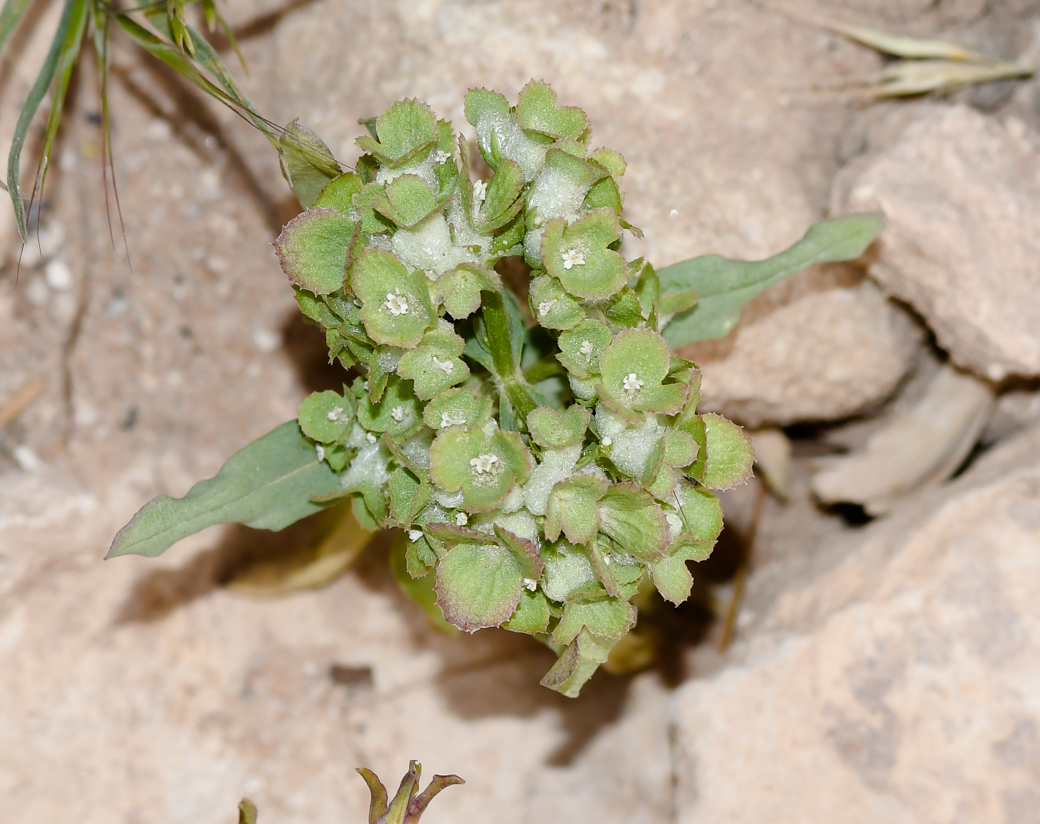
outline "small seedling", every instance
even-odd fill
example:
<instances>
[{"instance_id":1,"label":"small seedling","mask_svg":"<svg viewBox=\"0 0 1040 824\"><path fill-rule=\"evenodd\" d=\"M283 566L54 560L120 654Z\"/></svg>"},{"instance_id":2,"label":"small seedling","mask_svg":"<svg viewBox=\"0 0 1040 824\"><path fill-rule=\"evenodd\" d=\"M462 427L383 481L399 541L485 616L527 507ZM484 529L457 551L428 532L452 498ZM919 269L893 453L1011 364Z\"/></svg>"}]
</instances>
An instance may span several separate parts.
<instances>
[{"instance_id":1,"label":"small seedling","mask_svg":"<svg viewBox=\"0 0 1040 824\"><path fill-rule=\"evenodd\" d=\"M109 555L158 555L176 541L216 522L278 529L345 498L366 528L398 530L391 566L415 600L466 633L495 626L537 637L560 655L541 683L573 697L637 621L633 598L651 588L673 604L689 597L692 580L687 562L707 559L722 528L722 513L713 491L743 482L751 474L752 447L739 427L719 415L697 413L701 373L671 347L725 335L736 325L743 304L770 285L814 263L855 259L882 228L877 215L846 216L816 224L796 246L764 262L748 263L708 255L661 269L621 255L623 233L641 234L623 218L622 178L627 164L618 152L590 147L588 117L577 107L561 107L548 84L531 81L514 104L484 88L468 92L464 109L491 178L474 178L469 143L420 101L401 100L371 122L355 172L283 153L286 175L306 210L286 225L274 246L303 313L323 328L331 357L345 368L343 390L317 393L304 400L295 419L234 455L214 478L197 484L183 499L156 498L117 535ZM508 288L496 267L505 258L522 259L530 272L518 292ZM313 157L332 158L316 136L308 132Z\"/></svg>"}]
</instances>

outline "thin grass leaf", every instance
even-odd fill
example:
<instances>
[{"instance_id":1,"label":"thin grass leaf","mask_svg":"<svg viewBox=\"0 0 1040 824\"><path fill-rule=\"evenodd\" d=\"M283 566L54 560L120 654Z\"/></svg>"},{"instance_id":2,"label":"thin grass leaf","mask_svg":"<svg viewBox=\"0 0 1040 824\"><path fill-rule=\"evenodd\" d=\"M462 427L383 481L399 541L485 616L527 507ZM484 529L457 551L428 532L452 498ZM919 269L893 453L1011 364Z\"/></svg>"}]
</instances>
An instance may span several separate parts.
<instances>
[{"instance_id":1,"label":"thin grass leaf","mask_svg":"<svg viewBox=\"0 0 1040 824\"><path fill-rule=\"evenodd\" d=\"M90 9L89 0L70 0L73 10L68 29L60 49L50 110L36 179L30 199L30 203L34 202L37 192L42 196L53 148L64 111L64 103L73 71L78 61Z\"/></svg>"},{"instance_id":2,"label":"thin grass leaf","mask_svg":"<svg viewBox=\"0 0 1040 824\"><path fill-rule=\"evenodd\" d=\"M935 92L946 93L977 84L1009 79L1030 77L1034 72L1033 68L1013 63L998 63L982 64L958 62L946 60L919 60L899 63L885 68L882 73L882 82L862 89L862 93L877 99L917 95Z\"/></svg>"},{"instance_id":3,"label":"thin grass leaf","mask_svg":"<svg viewBox=\"0 0 1040 824\"><path fill-rule=\"evenodd\" d=\"M278 137L270 122L263 118L235 80L218 54L201 34L186 23L188 31L194 42L195 51L193 55L198 64L207 70L234 101L244 110L246 115L253 123L268 139L277 150ZM145 15L161 34L172 40L169 28L165 27L165 16L155 12L149 12ZM237 43L234 47L238 53Z\"/></svg>"},{"instance_id":4,"label":"thin grass leaf","mask_svg":"<svg viewBox=\"0 0 1040 824\"><path fill-rule=\"evenodd\" d=\"M0 50L1 52L7 39L22 19L30 4L31 0L6 0L3 8L0 12Z\"/></svg>"},{"instance_id":5,"label":"thin grass leaf","mask_svg":"<svg viewBox=\"0 0 1040 824\"><path fill-rule=\"evenodd\" d=\"M839 33L863 45L889 55L915 60L932 59L989 64L999 62L993 58L947 42L886 34L872 29L833 22L818 21L820 25Z\"/></svg>"},{"instance_id":6,"label":"thin grass leaf","mask_svg":"<svg viewBox=\"0 0 1040 824\"><path fill-rule=\"evenodd\" d=\"M247 106L216 85L204 75L189 56L172 44L165 42L124 13L114 16L116 23L138 46L164 62L203 91L239 114L250 118L254 115Z\"/></svg>"},{"instance_id":7,"label":"thin grass leaf","mask_svg":"<svg viewBox=\"0 0 1040 824\"><path fill-rule=\"evenodd\" d=\"M22 199L19 183L20 157L31 122L57 71L63 45L73 17L75 0L68 0L65 6L49 50L38 75L27 97L16 124L8 161L7 184L15 214L21 241L25 242L28 234L26 220L25 204Z\"/></svg>"}]
</instances>

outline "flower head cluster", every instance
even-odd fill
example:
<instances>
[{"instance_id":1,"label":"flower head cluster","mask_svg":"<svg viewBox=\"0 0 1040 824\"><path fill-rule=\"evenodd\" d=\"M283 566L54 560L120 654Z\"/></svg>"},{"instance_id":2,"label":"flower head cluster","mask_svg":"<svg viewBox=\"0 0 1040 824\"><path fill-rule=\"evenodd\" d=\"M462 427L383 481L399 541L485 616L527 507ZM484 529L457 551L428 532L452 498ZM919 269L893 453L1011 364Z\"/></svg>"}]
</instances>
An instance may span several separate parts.
<instances>
[{"instance_id":1,"label":"flower head cluster","mask_svg":"<svg viewBox=\"0 0 1040 824\"><path fill-rule=\"evenodd\" d=\"M673 603L687 598L692 584L686 561L707 558L722 526L720 508L710 490L742 480L750 470L750 449L739 429L718 416L696 414L700 375L693 364L673 355L659 332L666 315L655 270L640 260L629 262L619 252L623 229L639 233L622 219L624 159L616 151L589 148L588 118L579 108L559 107L553 90L534 81L524 88L515 107L497 93L481 89L468 92L465 111L491 179L473 180L469 145L419 101L399 101L371 124L356 171L331 179L312 207L287 225L275 246L304 313L324 327L331 355L357 374L348 388L311 395L299 409L300 427L341 479L341 496L351 496L362 524L401 528L403 567L410 579L431 582L442 617L467 632L494 625L538 636L563 652L543 683L573 696L636 621L632 599L641 588L654 587ZM522 258L530 270L523 297L506 288L495 266L505 257ZM667 306L690 305L695 296L670 295Z\"/></svg>"}]
</instances>

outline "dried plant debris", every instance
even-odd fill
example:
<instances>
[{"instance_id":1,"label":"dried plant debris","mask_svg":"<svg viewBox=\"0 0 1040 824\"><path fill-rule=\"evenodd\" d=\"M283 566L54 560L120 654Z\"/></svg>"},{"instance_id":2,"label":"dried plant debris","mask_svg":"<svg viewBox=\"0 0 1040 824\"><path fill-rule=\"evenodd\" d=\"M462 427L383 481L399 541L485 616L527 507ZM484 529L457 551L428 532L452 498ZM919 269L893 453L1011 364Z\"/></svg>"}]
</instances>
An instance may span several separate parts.
<instances>
[{"instance_id":1,"label":"dried plant debris","mask_svg":"<svg viewBox=\"0 0 1040 824\"><path fill-rule=\"evenodd\" d=\"M793 16L830 30L881 53L898 59L886 65L875 75L841 80L834 87L872 100L920 95L931 93L947 94L973 85L1003 80L1029 78L1035 73L1035 67L1019 62L1004 61L944 41L887 34L873 29L787 12Z\"/></svg>"}]
</instances>

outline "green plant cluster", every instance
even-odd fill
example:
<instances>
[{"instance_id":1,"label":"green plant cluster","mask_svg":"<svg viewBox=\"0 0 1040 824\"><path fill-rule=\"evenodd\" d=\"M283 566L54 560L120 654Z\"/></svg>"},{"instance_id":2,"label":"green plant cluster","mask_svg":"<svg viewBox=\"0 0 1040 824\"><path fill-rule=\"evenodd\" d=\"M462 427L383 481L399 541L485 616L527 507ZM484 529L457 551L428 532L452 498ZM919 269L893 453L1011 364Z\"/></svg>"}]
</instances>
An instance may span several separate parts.
<instances>
[{"instance_id":1,"label":"green plant cluster","mask_svg":"<svg viewBox=\"0 0 1040 824\"><path fill-rule=\"evenodd\" d=\"M620 642L635 624L636 607L655 593L676 604L690 595L692 579L686 563L708 557L723 523L713 490L739 483L749 475L753 451L740 429L718 415L697 413L700 372L671 347L724 336L738 323L743 304L769 287L813 264L857 259L883 228L879 215L847 215L818 222L788 250L754 263L707 254L660 269L620 254L623 231L639 234L622 216L624 160L616 151L590 148L588 117L578 108L559 106L549 85L532 81L515 104L484 88L468 92L465 108L481 158L423 103L405 99L370 121L356 170L345 172L319 137L293 120L276 141L283 174L305 210L285 227L275 245L303 313L324 328L331 358L353 372L349 386L307 397L294 420L281 425L233 455L213 478L198 482L183 498L160 496L146 504L115 537L108 558L131 553L155 557L179 540L217 523L279 530L340 500L365 527L398 529L391 565L403 587L440 626L470 631L496 626L536 636L560 655L542 683L572 697L610 653L631 664ZM306 581L343 569L365 541L353 532L329 567L320 551Z\"/></svg>"},{"instance_id":2,"label":"green plant cluster","mask_svg":"<svg viewBox=\"0 0 1040 824\"><path fill-rule=\"evenodd\" d=\"M490 178L475 178L468 143L420 101L399 101L370 124L357 170L332 178L307 209L285 227L275 246L303 313L324 327L331 356L358 375L343 391L315 393L299 407L299 425L320 458L341 476L339 487L322 500L350 496L359 522L369 527L402 529L405 571L412 580L430 579L443 618L466 632L497 626L538 636L561 654L542 683L573 696L636 621L632 598L650 584L674 604L688 597L692 580L685 562L707 558L722 527L721 509L710 489L729 487L750 475L753 450L738 427L721 417L696 413L700 376L694 364L673 354L660 331L672 316L696 304L693 291L663 293L653 266L621 255L622 232L631 229L622 216L624 159L610 149L590 149L588 118L579 108L560 107L550 86L532 81L512 107L504 96L481 88L467 93L465 111ZM530 270L513 291L495 268L506 257L520 258Z\"/></svg>"}]
</instances>

